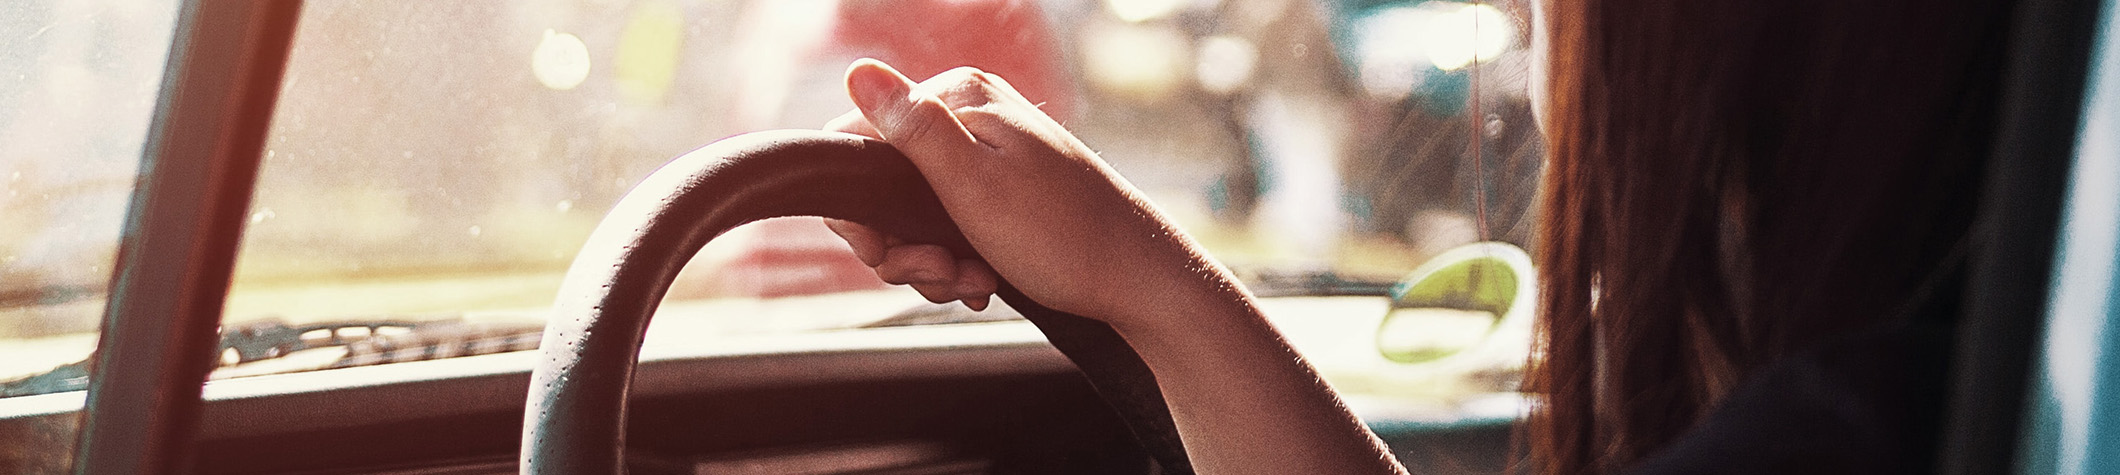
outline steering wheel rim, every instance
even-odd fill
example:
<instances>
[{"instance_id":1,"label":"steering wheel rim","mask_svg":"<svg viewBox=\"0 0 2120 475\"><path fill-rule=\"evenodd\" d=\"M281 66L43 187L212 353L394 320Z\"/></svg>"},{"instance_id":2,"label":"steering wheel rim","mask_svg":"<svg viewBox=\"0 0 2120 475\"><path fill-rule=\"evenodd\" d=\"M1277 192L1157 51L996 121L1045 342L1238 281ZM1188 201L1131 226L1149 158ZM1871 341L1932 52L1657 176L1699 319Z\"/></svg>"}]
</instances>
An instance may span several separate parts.
<instances>
[{"instance_id":1,"label":"steering wheel rim","mask_svg":"<svg viewBox=\"0 0 2120 475\"><path fill-rule=\"evenodd\" d=\"M629 192L600 223L573 262L562 284L541 344L542 358L533 372L524 417L521 462L522 474L622 473L627 394L648 320L680 270L707 241L741 224L774 217L820 216L857 222L909 241L941 245L959 256L977 257L916 168L889 144L854 135L819 131L784 130L752 133L723 139L671 161ZM1076 364L1165 473L1192 473L1169 412L1147 366L1116 332L1099 321L1050 309L1030 299L1004 280L996 294L1040 328L1055 347Z\"/></svg>"}]
</instances>

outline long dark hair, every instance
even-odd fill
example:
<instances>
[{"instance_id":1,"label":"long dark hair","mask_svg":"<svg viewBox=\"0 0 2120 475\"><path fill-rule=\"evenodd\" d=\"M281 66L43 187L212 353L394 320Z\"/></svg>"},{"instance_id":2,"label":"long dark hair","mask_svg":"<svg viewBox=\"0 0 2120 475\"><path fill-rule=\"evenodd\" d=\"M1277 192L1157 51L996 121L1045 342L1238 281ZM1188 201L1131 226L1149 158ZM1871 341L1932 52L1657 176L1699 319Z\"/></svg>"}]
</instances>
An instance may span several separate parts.
<instances>
[{"instance_id":1,"label":"long dark hair","mask_svg":"<svg viewBox=\"0 0 2120 475\"><path fill-rule=\"evenodd\" d=\"M1837 334L1891 325L1918 285L1965 238L1980 163L1984 159L2007 8L2002 0L1843 1L1543 0L1550 50L1545 121L1550 158L1546 171L1539 250L1542 319L1527 386L1537 397L1529 430L1530 459L1538 473L1601 473L1623 468L1687 431L1741 380L1763 365Z\"/></svg>"}]
</instances>

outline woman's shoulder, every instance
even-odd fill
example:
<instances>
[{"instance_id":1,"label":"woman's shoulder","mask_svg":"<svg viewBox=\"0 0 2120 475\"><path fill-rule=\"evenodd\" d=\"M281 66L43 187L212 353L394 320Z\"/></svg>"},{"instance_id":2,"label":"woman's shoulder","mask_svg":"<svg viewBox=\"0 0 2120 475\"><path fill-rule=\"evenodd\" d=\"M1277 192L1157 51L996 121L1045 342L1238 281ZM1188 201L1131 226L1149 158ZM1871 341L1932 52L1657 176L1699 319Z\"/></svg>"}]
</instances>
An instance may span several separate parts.
<instances>
[{"instance_id":1,"label":"woman's shoulder","mask_svg":"<svg viewBox=\"0 0 2120 475\"><path fill-rule=\"evenodd\" d=\"M1767 365L1746 380L1693 430L1634 468L1630 473L1921 473L1929 470L1945 392L1950 337L1945 323L1918 320L1891 328L1842 336Z\"/></svg>"}]
</instances>

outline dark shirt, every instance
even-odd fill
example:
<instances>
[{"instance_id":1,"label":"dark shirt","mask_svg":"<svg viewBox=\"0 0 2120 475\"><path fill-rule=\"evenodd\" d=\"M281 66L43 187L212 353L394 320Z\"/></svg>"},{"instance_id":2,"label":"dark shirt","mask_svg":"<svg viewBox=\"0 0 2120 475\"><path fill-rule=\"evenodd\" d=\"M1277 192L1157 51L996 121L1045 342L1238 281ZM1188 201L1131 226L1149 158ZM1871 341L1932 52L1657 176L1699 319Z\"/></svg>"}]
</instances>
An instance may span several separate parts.
<instances>
[{"instance_id":1,"label":"dark shirt","mask_svg":"<svg viewBox=\"0 0 2120 475\"><path fill-rule=\"evenodd\" d=\"M1893 329L1846 336L1772 363L1745 381L1695 429L1632 469L1634 474L1744 474L1925 473L1932 466L1944 396L1950 337L1940 321L1919 318Z\"/></svg>"}]
</instances>

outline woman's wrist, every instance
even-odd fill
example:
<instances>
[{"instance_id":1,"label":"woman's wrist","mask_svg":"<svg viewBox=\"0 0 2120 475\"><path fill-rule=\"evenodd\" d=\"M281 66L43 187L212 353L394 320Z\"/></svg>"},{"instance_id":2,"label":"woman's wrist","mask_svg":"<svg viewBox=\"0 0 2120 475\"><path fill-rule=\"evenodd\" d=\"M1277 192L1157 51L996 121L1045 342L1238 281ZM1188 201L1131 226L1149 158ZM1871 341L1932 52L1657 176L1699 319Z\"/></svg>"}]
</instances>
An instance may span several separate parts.
<instances>
[{"instance_id":1,"label":"woman's wrist","mask_svg":"<svg viewBox=\"0 0 2120 475\"><path fill-rule=\"evenodd\" d=\"M1115 314L1095 316L1110 323L1118 333L1140 346L1152 342L1171 342L1202 337L1204 331L1242 326L1261 325L1266 317L1250 296L1231 283L1227 287L1193 292L1165 292L1146 297L1141 301L1154 303L1132 306Z\"/></svg>"},{"instance_id":2,"label":"woman's wrist","mask_svg":"<svg viewBox=\"0 0 2120 475\"><path fill-rule=\"evenodd\" d=\"M1139 314L1113 320L1113 327L1130 343L1154 373L1193 460L1202 473L1404 473L1381 444L1340 401L1331 388L1270 323L1251 297L1233 285L1188 298L1168 297L1158 315Z\"/></svg>"}]
</instances>

